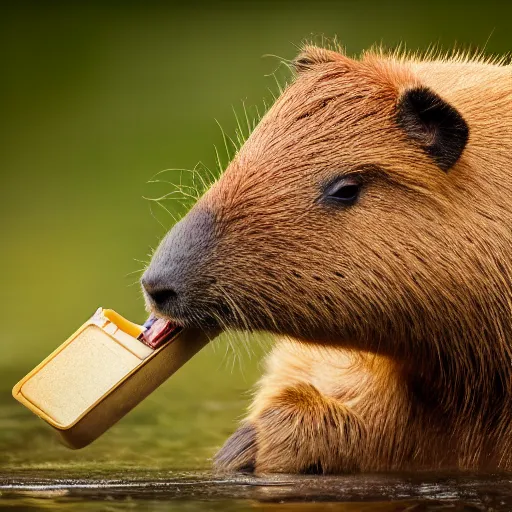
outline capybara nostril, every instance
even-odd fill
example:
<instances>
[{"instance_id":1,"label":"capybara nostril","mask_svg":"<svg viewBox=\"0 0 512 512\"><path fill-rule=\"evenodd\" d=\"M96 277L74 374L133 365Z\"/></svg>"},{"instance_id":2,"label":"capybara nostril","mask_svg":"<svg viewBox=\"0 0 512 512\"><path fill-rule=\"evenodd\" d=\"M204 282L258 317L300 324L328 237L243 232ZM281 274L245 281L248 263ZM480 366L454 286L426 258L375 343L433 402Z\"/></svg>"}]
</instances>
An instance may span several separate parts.
<instances>
[{"instance_id":1,"label":"capybara nostril","mask_svg":"<svg viewBox=\"0 0 512 512\"><path fill-rule=\"evenodd\" d=\"M159 289L147 292L152 301L158 306L161 306L167 304L173 300L177 299L178 295L176 291L172 289Z\"/></svg>"},{"instance_id":2,"label":"capybara nostril","mask_svg":"<svg viewBox=\"0 0 512 512\"><path fill-rule=\"evenodd\" d=\"M173 300L177 299L178 295L175 289L171 287L167 286L168 287L162 286L162 283L155 283L150 279L146 276L142 276L141 283L143 288L147 295L156 306L161 306L169 303Z\"/></svg>"}]
</instances>

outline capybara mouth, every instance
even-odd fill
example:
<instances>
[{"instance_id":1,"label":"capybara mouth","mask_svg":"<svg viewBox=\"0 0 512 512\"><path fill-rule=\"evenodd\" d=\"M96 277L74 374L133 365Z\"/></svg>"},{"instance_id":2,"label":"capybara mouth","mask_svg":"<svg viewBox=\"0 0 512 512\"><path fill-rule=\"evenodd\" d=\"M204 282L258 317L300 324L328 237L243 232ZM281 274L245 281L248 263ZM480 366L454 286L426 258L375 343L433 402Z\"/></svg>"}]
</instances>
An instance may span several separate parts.
<instances>
[{"instance_id":1,"label":"capybara mouth","mask_svg":"<svg viewBox=\"0 0 512 512\"><path fill-rule=\"evenodd\" d=\"M172 337L176 335L183 329L182 325L174 321L168 319L160 318L152 314L143 325L144 331L137 337L141 342L153 349L156 349Z\"/></svg>"},{"instance_id":2,"label":"capybara mouth","mask_svg":"<svg viewBox=\"0 0 512 512\"><path fill-rule=\"evenodd\" d=\"M178 312L174 311L168 311L164 308L160 308L150 303L149 308L151 314L147 322L154 321L153 319L158 319L169 323L169 328L173 327L180 330L184 328L198 328L204 331L213 331L224 330L231 327L232 322L231 318L232 316L226 307L219 304L217 307L203 310L198 308L187 308Z\"/></svg>"}]
</instances>

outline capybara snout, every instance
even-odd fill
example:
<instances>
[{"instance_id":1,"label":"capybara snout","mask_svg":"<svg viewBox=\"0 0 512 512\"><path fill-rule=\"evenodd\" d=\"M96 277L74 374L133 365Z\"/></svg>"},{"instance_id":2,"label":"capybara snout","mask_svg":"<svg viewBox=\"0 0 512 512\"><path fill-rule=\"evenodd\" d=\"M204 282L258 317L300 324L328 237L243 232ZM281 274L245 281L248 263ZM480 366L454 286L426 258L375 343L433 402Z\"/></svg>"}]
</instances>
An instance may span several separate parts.
<instances>
[{"instance_id":1,"label":"capybara snout","mask_svg":"<svg viewBox=\"0 0 512 512\"><path fill-rule=\"evenodd\" d=\"M215 283L215 277L211 271L215 257L217 238L214 213L200 205L196 205L181 221L177 223L161 242L154 255L151 263L141 279L144 292L150 306L159 313L172 318L183 324L195 324L208 325L215 322L213 316L218 308L212 288Z\"/></svg>"}]
</instances>

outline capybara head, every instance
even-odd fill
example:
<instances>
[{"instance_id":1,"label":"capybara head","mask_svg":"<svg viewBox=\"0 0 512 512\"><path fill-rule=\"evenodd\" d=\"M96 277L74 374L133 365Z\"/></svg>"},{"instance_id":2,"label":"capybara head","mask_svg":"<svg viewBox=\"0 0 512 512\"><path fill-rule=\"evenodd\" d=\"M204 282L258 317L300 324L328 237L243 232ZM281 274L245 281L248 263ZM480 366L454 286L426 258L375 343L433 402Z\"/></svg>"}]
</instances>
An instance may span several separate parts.
<instances>
[{"instance_id":1,"label":"capybara head","mask_svg":"<svg viewBox=\"0 0 512 512\"><path fill-rule=\"evenodd\" d=\"M406 347L420 356L420 345L435 354L441 340L458 338L455 333L472 333L495 329L487 319L496 319L506 299L498 281L508 279L509 269L504 267L506 243L510 243L510 234L503 236L499 210L508 202L495 191L504 186L487 157L480 156L486 143L473 138L473 130L485 130L485 120L478 116L459 81L451 94L445 86L441 92L423 81L420 62L372 52L355 61L338 52L309 46L295 59L296 77L260 122L222 176L163 240L142 280L151 309L187 325L207 325L239 329L264 330L300 338L392 353Z\"/></svg>"}]
</instances>

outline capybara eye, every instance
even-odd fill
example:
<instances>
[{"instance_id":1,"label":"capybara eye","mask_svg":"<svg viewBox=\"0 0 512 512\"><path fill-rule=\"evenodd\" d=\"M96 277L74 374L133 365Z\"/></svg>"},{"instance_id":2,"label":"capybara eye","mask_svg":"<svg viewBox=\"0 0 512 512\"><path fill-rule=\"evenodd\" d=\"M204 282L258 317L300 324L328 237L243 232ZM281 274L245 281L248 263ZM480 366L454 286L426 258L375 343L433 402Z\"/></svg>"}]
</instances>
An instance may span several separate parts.
<instances>
[{"instance_id":1,"label":"capybara eye","mask_svg":"<svg viewBox=\"0 0 512 512\"><path fill-rule=\"evenodd\" d=\"M350 205L355 203L359 196L362 184L360 177L356 176L350 176L348 177L344 177L329 185L326 190L326 198L330 201L345 205Z\"/></svg>"}]
</instances>

